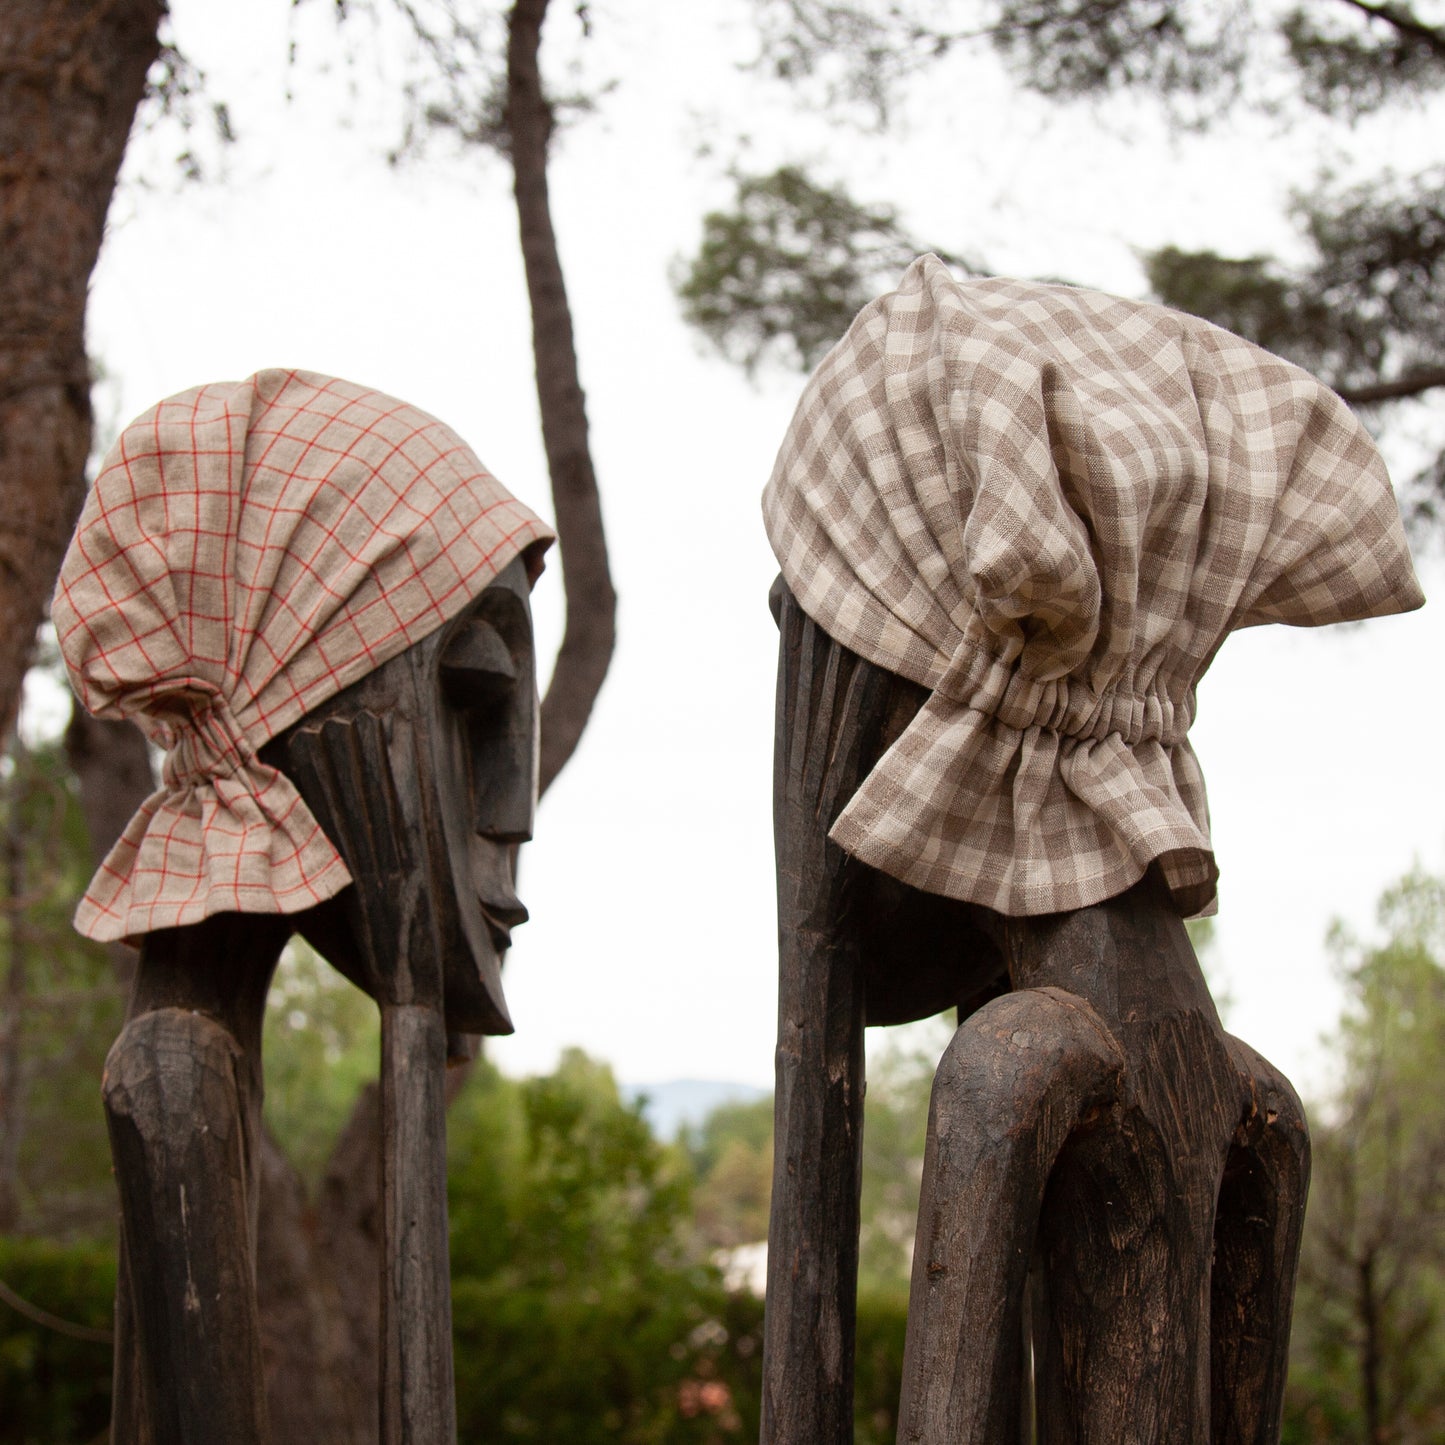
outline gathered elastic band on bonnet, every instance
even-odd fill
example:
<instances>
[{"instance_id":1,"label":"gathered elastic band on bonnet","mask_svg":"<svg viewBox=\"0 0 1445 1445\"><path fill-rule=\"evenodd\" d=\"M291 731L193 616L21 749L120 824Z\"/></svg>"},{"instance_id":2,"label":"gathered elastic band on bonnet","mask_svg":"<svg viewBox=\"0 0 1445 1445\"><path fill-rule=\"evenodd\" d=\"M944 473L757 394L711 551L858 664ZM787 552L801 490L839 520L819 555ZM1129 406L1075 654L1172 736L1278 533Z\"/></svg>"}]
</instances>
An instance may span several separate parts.
<instances>
[{"instance_id":1,"label":"gathered elastic band on bonnet","mask_svg":"<svg viewBox=\"0 0 1445 1445\"><path fill-rule=\"evenodd\" d=\"M1187 739L1198 681L1229 631L1265 622L1313 625L1407 611L1422 603L1388 477L1368 434L1337 396L1307 373L1204 321L1158 307L1070 287L996 279L960 282L933 256L912 265L896 291L868 305L808 382L763 498L764 523L787 584L803 609L837 642L931 690L928 702L847 803L829 835L850 854L918 888L1023 916L1083 907L1127 890L1155 861L1183 913L1213 912L1216 878L1203 776Z\"/></svg>"},{"instance_id":2,"label":"gathered elastic band on bonnet","mask_svg":"<svg viewBox=\"0 0 1445 1445\"><path fill-rule=\"evenodd\" d=\"M256 758L263 743L457 614L519 553L553 538L552 530L503 488L454 432L419 409L358 385L306 372L268 369L240 382L197 387L161 402L127 427L104 461L61 569L52 615L72 684L85 707L99 717L132 718L165 753L162 785L141 807L98 871L76 913L77 930L95 940L113 940L198 921L220 911L293 914L335 895L352 879L290 780Z\"/></svg>"}]
</instances>

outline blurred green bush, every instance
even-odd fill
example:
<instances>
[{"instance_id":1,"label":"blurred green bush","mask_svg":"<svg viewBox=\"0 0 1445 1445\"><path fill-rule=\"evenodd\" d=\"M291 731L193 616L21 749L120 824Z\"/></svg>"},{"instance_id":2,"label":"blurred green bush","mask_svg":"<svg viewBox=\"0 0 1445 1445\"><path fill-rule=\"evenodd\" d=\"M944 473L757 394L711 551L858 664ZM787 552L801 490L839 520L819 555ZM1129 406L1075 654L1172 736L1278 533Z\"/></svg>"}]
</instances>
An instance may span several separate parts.
<instances>
[{"instance_id":1,"label":"blurred green bush","mask_svg":"<svg viewBox=\"0 0 1445 1445\"><path fill-rule=\"evenodd\" d=\"M106 1428L111 1411L111 1351L108 1343L76 1338L31 1320L6 1303L0 1303L0 1445L66 1445L93 1440ZM90 1331L110 1330L116 1274L113 1250L98 1245L59 1245L31 1239L0 1238L0 1281L23 1300L50 1315Z\"/></svg>"}]
</instances>

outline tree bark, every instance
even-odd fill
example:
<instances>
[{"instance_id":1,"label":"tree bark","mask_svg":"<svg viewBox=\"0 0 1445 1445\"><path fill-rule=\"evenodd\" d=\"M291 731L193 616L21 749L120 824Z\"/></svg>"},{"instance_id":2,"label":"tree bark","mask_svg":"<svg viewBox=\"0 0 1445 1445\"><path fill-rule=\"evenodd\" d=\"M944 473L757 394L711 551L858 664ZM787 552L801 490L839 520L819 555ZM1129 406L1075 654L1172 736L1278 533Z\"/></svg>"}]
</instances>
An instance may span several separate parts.
<instances>
[{"instance_id":1,"label":"tree bark","mask_svg":"<svg viewBox=\"0 0 1445 1445\"><path fill-rule=\"evenodd\" d=\"M1360 1360L1362 1396L1366 1423L1366 1441L1371 1445L1383 1445L1388 1437L1383 1425L1380 1387L1381 1353L1379 1334L1379 1308L1374 1279L1375 1254L1370 1248L1357 1263L1357 1299L1362 1332Z\"/></svg>"},{"instance_id":2,"label":"tree bark","mask_svg":"<svg viewBox=\"0 0 1445 1445\"><path fill-rule=\"evenodd\" d=\"M28 992L28 961L21 914L24 896L24 839L19 814L21 784L18 767L11 776L3 839L6 912L8 916L8 965L0 1006L0 1233L13 1230L20 1216L19 1155L25 1120L25 1074L23 1054L23 1024Z\"/></svg>"},{"instance_id":3,"label":"tree bark","mask_svg":"<svg viewBox=\"0 0 1445 1445\"><path fill-rule=\"evenodd\" d=\"M13 723L31 644L84 495L91 426L84 320L88 283L101 246L105 215L149 68L159 53L157 26L164 12L163 0L9 0L0 32L0 736Z\"/></svg>"},{"instance_id":4,"label":"tree bark","mask_svg":"<svg viewBox=\"0 0 1445 1445\"><path fill-rule=\"evenodd\" d=\"M261 1206L257 1261L258 1312L273 1445L309 1445L322 1441L354 1445L376 1440L376 1259L374 1238L356 1227L358 1201L370 1201L374 1215L376 1165L374 1151L357 1160L333 1183L338 1161L348 1157L343 1143L339 1144L317 1209L309 1206L302 1181L264 1123L261 1132ZM375 1112L375 1085L365 1089L356 1117Z\"/></svg>"},{"instance_id":5,"label":"tree bark","mask_svg":"<svg viewBox=\"0 0 1445 1445\"><path fill-rule=\"evenodd\" d=\"M575 750L609 667L615 639L616 596L610 575L597 481L592 459L569 305L550 210L546 163L554 116L543 90L539 66L541 30L549 0L518 0L509 15L506 119L521 240L531 311L538 397L566 589L566 615L564 636L542 707L539 791L544 793Z\"/></svg>"}]
</instances>

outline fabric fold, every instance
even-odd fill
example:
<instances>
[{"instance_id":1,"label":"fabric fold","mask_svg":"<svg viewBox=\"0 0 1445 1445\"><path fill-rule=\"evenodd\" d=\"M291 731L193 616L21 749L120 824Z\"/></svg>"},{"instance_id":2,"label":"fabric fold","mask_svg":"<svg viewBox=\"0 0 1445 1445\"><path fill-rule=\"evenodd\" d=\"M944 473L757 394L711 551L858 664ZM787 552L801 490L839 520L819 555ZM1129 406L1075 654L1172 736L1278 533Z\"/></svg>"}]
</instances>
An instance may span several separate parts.
<instances>
[{"instance_id":1,"label":"fabric fold","mask_svg":"<svg viewBox=\"0 0 1445 1445\"><path fill-rule=\"evenodd\" d=\"M118 939L185 924L217 912L295 913L333 896L352 881L349 871L290 780L273 768L254 759L213 778L192 777L162 786L143 804L100 867L76 913L76 928L90 938ZM176 887L178 877L189 881L184 892Z\"/></svg>"}]
</instances>

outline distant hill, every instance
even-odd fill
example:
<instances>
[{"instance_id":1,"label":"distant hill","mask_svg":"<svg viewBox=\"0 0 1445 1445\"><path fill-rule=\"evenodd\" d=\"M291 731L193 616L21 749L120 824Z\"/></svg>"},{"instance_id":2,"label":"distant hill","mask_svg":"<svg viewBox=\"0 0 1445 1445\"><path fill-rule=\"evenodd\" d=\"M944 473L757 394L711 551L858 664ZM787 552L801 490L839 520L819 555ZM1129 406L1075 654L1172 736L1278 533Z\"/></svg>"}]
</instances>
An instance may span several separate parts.
<instances>
[{"instance_id":1,"label":"distant hill","mask_svg":"<svg viewBox=\"0 0 1445 1445\"><path fill-rule=\"evenodd\" d=\"M656 1135L663 1140L672 1140L682 1126L699 1124L717 1107L726 1103L753 1101L770 1094L766 1088L737 1082L689 1079L644 1084L620 1083L621 1094L629 1102L644 1099L643 1112Z\"/></svg>"}]
</instances>

